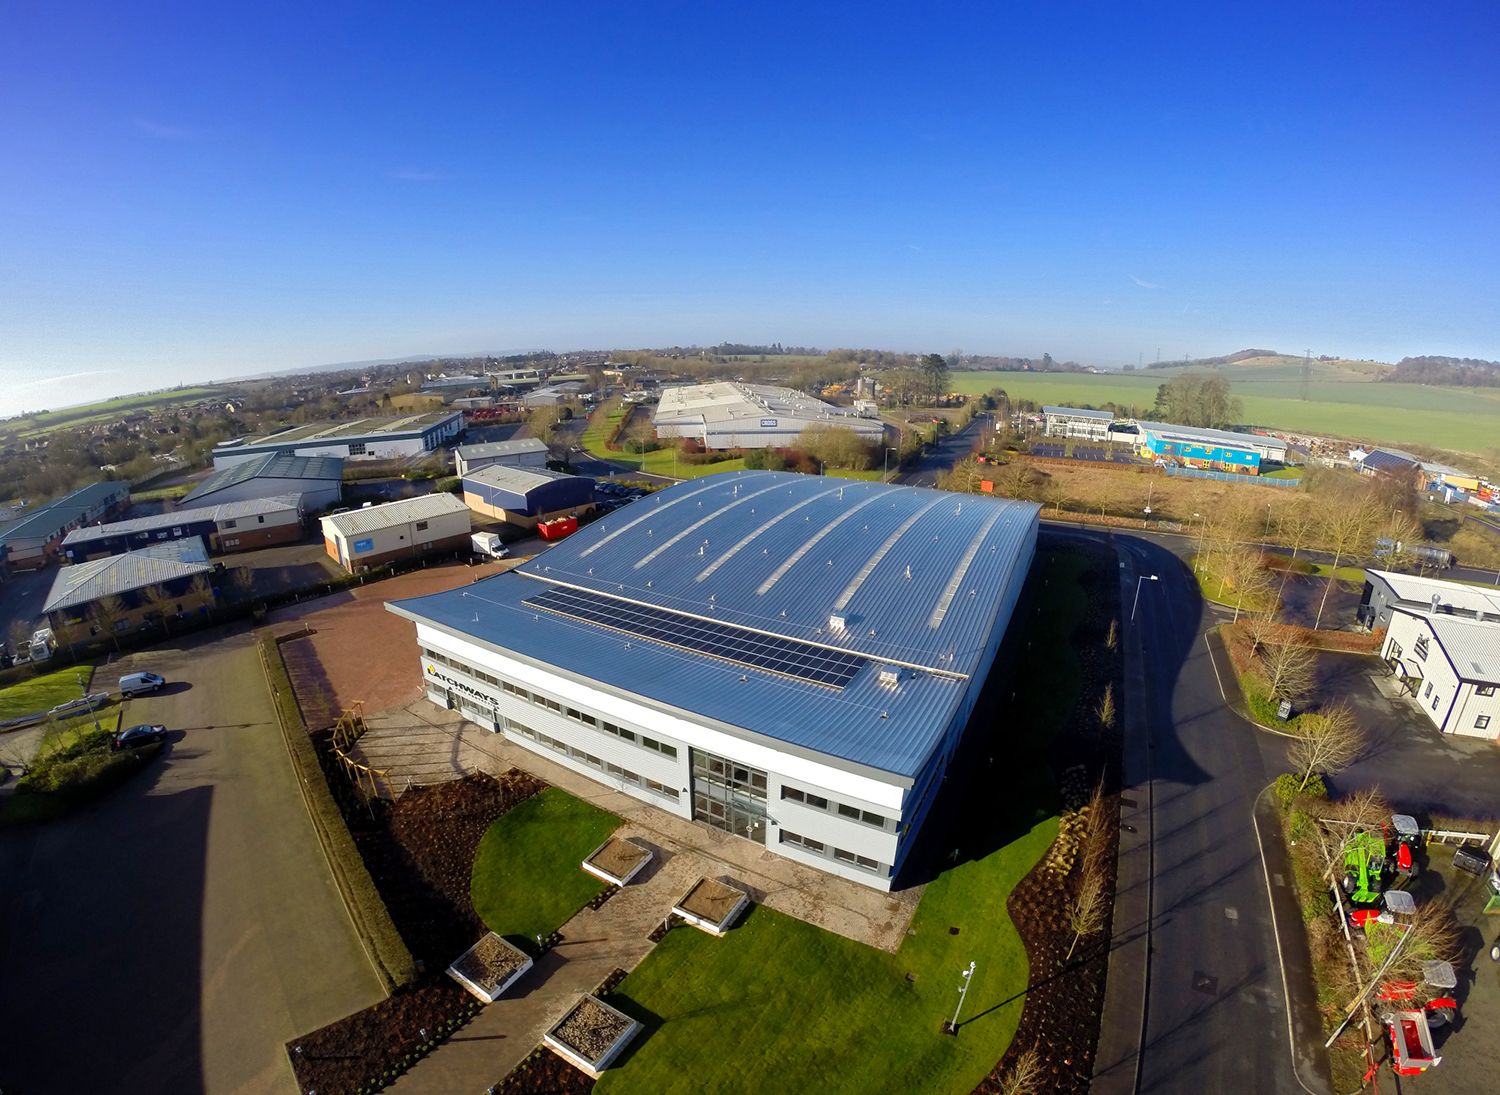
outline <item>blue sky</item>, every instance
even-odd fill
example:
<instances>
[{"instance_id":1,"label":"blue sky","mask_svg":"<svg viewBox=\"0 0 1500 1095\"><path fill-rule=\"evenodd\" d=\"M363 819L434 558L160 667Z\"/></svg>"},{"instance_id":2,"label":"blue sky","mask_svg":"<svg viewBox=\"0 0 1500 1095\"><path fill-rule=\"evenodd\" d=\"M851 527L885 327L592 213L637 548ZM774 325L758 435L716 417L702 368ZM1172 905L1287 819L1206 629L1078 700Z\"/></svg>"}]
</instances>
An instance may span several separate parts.
<instances>
[{"instance_id":1,"label":"blue sky","mask_svg":"<svg viewBox=\"0 0 1500 1095\"><path fill-rule=\"evenodd\" d=\"M1116 2L1096 5L797 4L465 5L239 5L6 4L0 13L0 413L218 376L404 354L748 341L1039 354L1110 364L1259 346L1390 359L1425 352L1500 358L1500 76L1491 56L1500 28L1494 3L1177 5Z\"/></svg>"}]
</instances>

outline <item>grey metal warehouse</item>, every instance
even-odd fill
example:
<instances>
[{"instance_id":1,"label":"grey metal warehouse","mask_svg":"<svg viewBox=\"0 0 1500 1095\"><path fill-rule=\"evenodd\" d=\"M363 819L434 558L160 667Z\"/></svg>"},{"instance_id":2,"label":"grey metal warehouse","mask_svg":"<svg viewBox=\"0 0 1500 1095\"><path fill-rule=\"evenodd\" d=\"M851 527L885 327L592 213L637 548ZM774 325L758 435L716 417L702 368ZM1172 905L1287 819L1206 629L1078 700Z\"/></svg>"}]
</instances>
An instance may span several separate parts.
<instances>
[{"instance_id":1,"label":"grey metal warehouse","mask_svg":"<svg viewBox=\"0 0 1500 1095\"><path fill-rule=\"evenodd\" d=\"M652 421L661 438L692 438L711 449L793 447L808 427L838 427L852 430L867 442L879 444L884 436L884 424L876 417L863 417L850 408L838 407L786 387L725 382L668 387L662 390Z\"/></svg>"},{"instance_id":2,"label":"grey metal warehouse","mask_svg":"<svg viewBox=\"0 0 1500 1095\"><path fill-rule=\"evenodd\" d=\"M386 606L413 621L427 697L523 747L664 810L764 845L776 854L881 889L892 888L935 801L1013 612L1036 547L1038 506L874 482L846 482L774 472L742 472L680 483L593 523L515 570L453 590Z\"/></svg>"},{"instance_id":3,"label":"grey metal warehouse","mask_svg":"<svg viewBox=\"0 0 1500 1095\"><path fill-rule=\"evenodd\" d=\"M62 553L70 563L137 550L152 543L200 536L211 552L235 552L295 541L301 538L303 514L298 494L176 510L155 515L75 529L63 540Z\"/></svg>"},{"instance_id":4,"label":"grey metal warehouse","mask_svg":"<svg viewBox=\"0 0 1500 1095\"><path fill-rule=\"evenodd\" d=\"M498 464L515 467L545 467L549 454L548 445L538 438L522 438L503 441L458 446L454 451L456 474L464 476L485 467Z\"/></svg>"},{"instance_id":5,"label":"grey metal warehouse","mask_svg":"<svg viewBox=\"0 0 1500 1095\"><path fill-rule=\"evenodd\" d=\"M467 475L462 480L464 502L471 510L523 528L534 528L539 522L556 516L582 513L593 510L595 481L592 477L574 475L542 469L493 465Z\"/></svg>"},{"instance_id":6,"label":"grey metal warehouse","mask_svg":"<svg viewBox=\"0 0 1500 1095\"><path fill-rule=\"evenodd\" d=\"M216 470L205 478L182 501L183 507L197 507L262 498L298 495L305 513L314 513L337 505L342 493L343 459L335 457L306 457L280 453L268 453Z\"/></svg>"}]
</instances>

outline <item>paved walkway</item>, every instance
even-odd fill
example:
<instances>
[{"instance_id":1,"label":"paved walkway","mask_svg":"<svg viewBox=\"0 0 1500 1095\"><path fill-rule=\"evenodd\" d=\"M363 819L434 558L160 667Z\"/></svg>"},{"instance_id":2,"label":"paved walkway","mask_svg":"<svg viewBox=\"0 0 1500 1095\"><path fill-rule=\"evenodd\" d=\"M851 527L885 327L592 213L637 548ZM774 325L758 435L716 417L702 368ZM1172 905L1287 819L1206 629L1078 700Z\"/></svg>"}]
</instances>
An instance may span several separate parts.
<instances>
[{"instance_id":1,"label":"paved walkway","mask_svg":"<svg viewBox=\"0 0 1500 1095\"><path fill-rule=\"evenodd\" d=\"M438 781L444 770L451 779L475 770L497 774L517 767L627 820L654 843L672 852L690 854L700 864L699 875L727 874L740 880L758 903L865 944L894 952L902 942L923 890L920 886L889 894L803 866L775 854L762 845L669 814L620 791L616 791L463 720L457 712L442 711L423 699L369 719L374 727L358 742L366 762L389 771L392 784L403 789L409 775L413 784Z\"/></svg>"},{"instance_id":2,"label":"paved walkway","mask_svg":"<svg viewBox=\"0 0 1500 1095\"><path fill-rule=\"evenodd\" d=\"M597 910L585 909L561 927L564 942L543 956L508 994L485 1008L461 1032L422 1061L388 1090L400 1095L450 1095L459 1092L481 1092L511 1071L541 1042L545 1032L571 1008L581 994L592 992L616 968L632 970L654 946L646 938L702 873L701 864L692 854L675 854L655 844L651 833L628 822L616 835L634 836L652 847L657 857L628 885ZM685 925L675 930L697 930Z\"/></svg>"}]
</instances>

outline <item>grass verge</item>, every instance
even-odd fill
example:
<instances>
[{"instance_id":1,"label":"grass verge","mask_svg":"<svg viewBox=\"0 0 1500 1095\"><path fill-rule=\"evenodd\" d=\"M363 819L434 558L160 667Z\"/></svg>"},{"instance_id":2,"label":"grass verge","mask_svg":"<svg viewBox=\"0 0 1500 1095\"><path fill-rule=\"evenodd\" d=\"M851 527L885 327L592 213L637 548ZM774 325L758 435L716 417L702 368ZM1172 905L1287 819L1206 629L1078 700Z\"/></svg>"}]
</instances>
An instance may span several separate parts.
<instances>
[{"instance_id":1,"label":"grass verge","mask_svg":"<svg viewBox=\"0 0 1500 1095\"><path fill-rule=\"evenodd\" d=\"M0 720L15 718L48 710L57 705L85 695L92 681L93 666L81 665L40 675L0 690ZM83 682L80 688L80 674Z\"/></svg>"},{"instance_id":2,"label":"grass verge","mask_svg":"<svg viewBox=\"0 0 1500 1095\"><path fill-rule=\"evenodd\" d=\"M412 981L416 975L415 963L375 885L331 793L314 744L308 733L275 637L267 634L258 639L259 653L281 727L309 815L344 903L387 993Z\"/></svg>"},{"instance_id":3,"label":"grass verge","mask_svg":"<svg viewBox=\"0 0 1500 1095\"><path fill-rule=\"evenodd\" d=\"M474 911L493 932L526 941L551 934L605 888L605 883L581 869L580 862L620 826L620 818L552 786L510 809L493 823L480 842L472 869L471 894Z\"/></svg>"}]
</instances>

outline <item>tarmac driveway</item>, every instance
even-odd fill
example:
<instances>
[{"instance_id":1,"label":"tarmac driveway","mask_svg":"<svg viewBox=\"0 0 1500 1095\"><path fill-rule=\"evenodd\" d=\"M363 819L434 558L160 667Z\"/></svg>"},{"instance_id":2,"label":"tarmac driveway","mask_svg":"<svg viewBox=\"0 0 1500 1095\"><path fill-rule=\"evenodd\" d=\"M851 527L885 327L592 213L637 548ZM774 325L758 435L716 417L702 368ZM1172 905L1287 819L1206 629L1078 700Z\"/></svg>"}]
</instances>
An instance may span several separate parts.
<instances>
[{"instance_id":1,"label":"tarmac driveway","mask_svg":"<svg viewBox=\"0 0 1500 1095\"><path fill-rule=\"evenodd\" d=\"M150 667L174 682L161 694L127 703L124 720L162 722L174 732L170 746L136 777L86 811L34 829L0 831L0 1088L22 1092L295 1092L296 1087L282 1043L381 999L380 987L349 922L304 807L251 637L241 634L192 637L189 649L163 649L114 664L103 675Z\"/></svg>"},{"instance_id":2,"label":"tarmac driveway","mask_svg":"<svg viewBox=\"0 0 1500 1095\"><path fill-rule=\"evenodd\" d=\"M1379 660L1373 656L1329 653L1320 656L1317 695L1325 701L1343 697L1352 705L1369 742L1368 752L1357 764L1329 781L1334 794L1378 784L1392 804L1404 812L1427 813L1481 820L1500 816L1500 745L1481 739L1440 733L1409 700L1390 695L1389 680Z\"/></svg>"}]
</instances>

